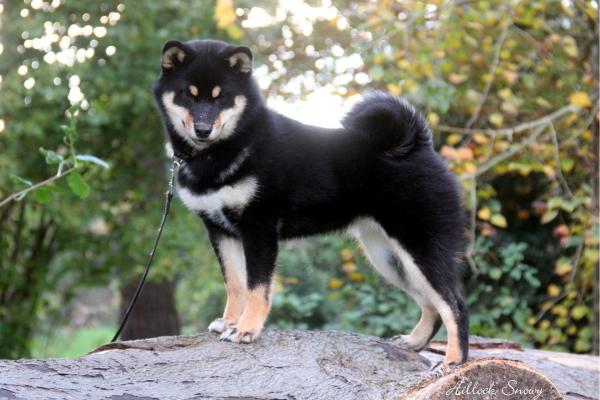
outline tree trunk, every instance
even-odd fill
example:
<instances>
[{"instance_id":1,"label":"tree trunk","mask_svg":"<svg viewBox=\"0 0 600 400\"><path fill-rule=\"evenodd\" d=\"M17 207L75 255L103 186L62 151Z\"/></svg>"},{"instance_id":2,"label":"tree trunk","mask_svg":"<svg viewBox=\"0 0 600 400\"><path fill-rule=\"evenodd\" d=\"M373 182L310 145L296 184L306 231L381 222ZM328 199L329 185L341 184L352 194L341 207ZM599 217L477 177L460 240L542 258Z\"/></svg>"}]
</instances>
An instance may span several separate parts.
<instances>
[{"instance_id":1,"label":"tree trunk","mask_svg":"<svg viewBox=\"0 0 600 400\"><path fill-rule=\"evenodd\" d=\"M593 399L598 397L599 357L523 349L514 343L472 337L470 349L471 359L461 367L436 369L435 365L443 356L437 353L446 344L438 342L419 354L400 347L385 339L354 333L267 330L254 344L244 345L218 341L218 335L206 333L190 336L166 337L105 345L92 354L76 359L0 361L0 398L17 399L161 399L292 400L371 400L504 399L516 400Z\"/></svg>"},{"instance_id":2,"label":"tree trunk","mask_svg":"<svg viewBox=\"0 0 600 400\"><path fill-rule=\"evenodd\" d=\"M126 340L141 339L161 336L178 335L180 332L180 322L175 303L175 286L173 280L164 280L159 282L147 281L130 316L128 321L120 336L120 340ZM138 284L137 280L130 282L121 289L121 304L120 321L133 295Z\"/></svg>"}]
</instances>

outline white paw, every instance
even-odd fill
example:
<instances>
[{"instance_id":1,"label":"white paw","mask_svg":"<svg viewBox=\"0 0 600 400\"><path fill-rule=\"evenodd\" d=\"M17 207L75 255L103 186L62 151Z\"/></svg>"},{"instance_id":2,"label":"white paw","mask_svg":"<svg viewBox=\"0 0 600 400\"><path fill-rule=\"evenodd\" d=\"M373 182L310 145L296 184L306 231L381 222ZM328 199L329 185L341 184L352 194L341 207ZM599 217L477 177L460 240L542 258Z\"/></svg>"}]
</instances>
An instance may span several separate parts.
<instances>
[{"instance_id":1,"label":"white paw","mask_svg":"<svg viewBox=\"0 0 600 400\"><path fill-rule=\"evenodd\" d=\"M390 338L391 342L400 347L412 350L416 350L416 347L412 340L411 341L410 335L400 335Z\"/></svg>"},{"instance_id":2,"label":"white paw","mask_svg":"<svg viewBox=\"0 0 600 400\"><path fill-rule=\"evenodd\" d=\"M221 318L218 318L213 321L208 327L208 331L210 332L221 333L225 331L233 325L232 323L228 321Z\"/></svg>"},{"instance_id":3,"label":"white paw","mask_svg":"<svg viewBox=\"0 0 600 400\"><path fill-rule=\"evenodd\" d=\"M246 330L238 330L236 326L231 326L225 331L221 334L220 339L222 341L227 341L237 343L245 343L245 344L253 342L257 337L258 335L252 331Z\"/></svg>"}]
</instances>

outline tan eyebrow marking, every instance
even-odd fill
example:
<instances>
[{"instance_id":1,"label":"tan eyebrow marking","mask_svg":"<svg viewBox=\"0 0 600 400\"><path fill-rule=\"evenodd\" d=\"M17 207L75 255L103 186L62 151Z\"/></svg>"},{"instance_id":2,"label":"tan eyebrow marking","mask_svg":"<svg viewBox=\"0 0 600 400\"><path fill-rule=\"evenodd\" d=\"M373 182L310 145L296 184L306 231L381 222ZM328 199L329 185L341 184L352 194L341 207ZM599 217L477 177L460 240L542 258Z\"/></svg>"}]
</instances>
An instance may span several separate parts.
<instances>
[{"instance_id":1,"label":"tan eyebrow marking","mask_svg":"<svg viewBox=\"0 0 600 400\"><path fill-rule=\"evenodd\" d=\"M212 96L213 98L217 98L219 95L221 91L221 87L219 86L215 86L212 91Z\"/></svg>"},{"instance_id":2,"label":"tan eyebrow marking","mask_svg":"<svg viewBox=\"0 0 600 400\"><path fill-rule=\"evenodd\" d=\"M198 96L198 88L194 85L190 85L189 88L190 92L194 97Z\"/></svg>"}]
</instances>

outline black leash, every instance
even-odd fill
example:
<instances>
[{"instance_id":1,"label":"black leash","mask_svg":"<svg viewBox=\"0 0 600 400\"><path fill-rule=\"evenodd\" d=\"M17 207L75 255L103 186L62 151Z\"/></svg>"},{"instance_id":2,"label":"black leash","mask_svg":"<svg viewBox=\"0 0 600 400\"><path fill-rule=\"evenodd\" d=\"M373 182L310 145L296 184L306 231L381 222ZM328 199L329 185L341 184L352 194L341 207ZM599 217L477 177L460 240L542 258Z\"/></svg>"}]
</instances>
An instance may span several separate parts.
<instances>
[{"instance_id":1,"label":"black leash","mask_svg":"<svg viewBox=\"0 0 600 400\"><path fill-rule=\"evenodd\" d=\"M169 211L172 198L174 194L174 186L176 174L181 164L181 160L177 157L173 155L172 160L172 165L170 170L171 174L168 189L164 196L166 196L162 218L158 232L143 275L139 282L135 292L129 303L126 311L122 319L118 329L111 341L111 343L116 341L124 328L135 305L144 285L156 252Z\"/></svg>"}]
</instances>

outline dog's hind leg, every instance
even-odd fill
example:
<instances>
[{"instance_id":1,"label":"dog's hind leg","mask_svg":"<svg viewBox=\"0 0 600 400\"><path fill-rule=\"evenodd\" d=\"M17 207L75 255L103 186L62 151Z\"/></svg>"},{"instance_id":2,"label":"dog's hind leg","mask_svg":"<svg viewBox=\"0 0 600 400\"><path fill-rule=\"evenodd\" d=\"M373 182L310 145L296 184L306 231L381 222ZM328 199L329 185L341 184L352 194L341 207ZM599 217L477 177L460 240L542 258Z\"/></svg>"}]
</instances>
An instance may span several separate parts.
<instances>
[{"instance_id":1,"label":"dog's hind leg","mask_svg":"<svg viewBox=\"0 0 600 400\"><path fill-rule=\"evenodd\" d=\"M468 337L468 322L467 311L462 297L456 288L450 287L436 288L415 263L412 257L400 244L396 239L391 238L379 224L369 219L362 219L351 226L351 231L363 245L366 255L377 270L389 281L411 295L421 307L421 318L410 334L396 337L397 341L413 350L421 350L430 340L440 327L443 321L448 333L448 343L445 364L454 364L463 362L467 359Z\"/></svg>"},{"instance_id":2,"label":"dog's hind leg","mask_svg":"<svg viewBox=\"0 0 600 400\"><path fill-rule=\"evenodd\" d=\"M454 261L452 257L442 260L430 259L424 264L430 271L437 267L441 270L445 270L448 275L443 279L435 280L427 276L423 269L419 268L410 254L394 239L390 239L396 254L401 261L403 269L409 288L408 292L418 299L426 299L437 311L447 331L447 346L444 364L448 365L459 364L467 360L468 354L468 311L463 298L457 286L457 279L453 276ZM414 329L418 331L419 325Z\"/></svg>"},{"instance_id":3,"label":"dog's hind leg","mask_svg":"<svg viewBox=\"0 0 600 400\"><path fill-rule=\"evenodd\" d=\"M351 226L351 232L361 243L370 262L387 280L407 293L418 303L421 309L421 316L417 324L409 335L402 335L392 338L404 346L417 351L421 350L426 345L439 329L441 325L441 320L435 307L428 298L418 291L412 289L407 279L405 271L392 242L381 226L374 221L367 219L363 219Z\"/></svg>"}]
</instances>

